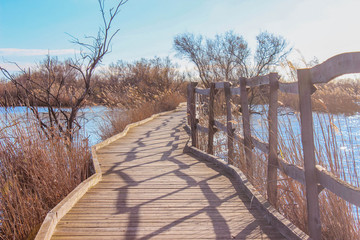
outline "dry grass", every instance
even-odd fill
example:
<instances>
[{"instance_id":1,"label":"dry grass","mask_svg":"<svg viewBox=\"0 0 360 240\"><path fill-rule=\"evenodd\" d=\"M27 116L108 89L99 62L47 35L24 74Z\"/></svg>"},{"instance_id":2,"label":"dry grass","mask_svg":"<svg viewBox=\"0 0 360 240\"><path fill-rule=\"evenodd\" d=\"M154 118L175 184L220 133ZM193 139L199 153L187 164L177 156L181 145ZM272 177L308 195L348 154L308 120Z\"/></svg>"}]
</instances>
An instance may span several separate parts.
<instances>
[{"instance_id":1,"label":"dry grass","mask_svg":"<svg viewBox=\"0 0 360 240\"><path fill-rule=\"evenodd\" d=\"M315 133L316 155L318 163L340 178L345 180L355 186L359 186L358 176L356 170L356 158L354 149L345 154L341 151L341 146L354 142L355 136L351 136L351 129L341 129L339 124L336 119L336 115L318 113L314 120L318 125L319 130ZM353 206L324 189L319 195L323 239L360 239L359 217L357 213L353 211ZM307 222L305 192L305 187L278 171L278 210L286 217L302 230L307 232ZM279 121L279 156L283 158L288 162L299 166L303 166L303 157L300 130L300 122L298 113L287 110L284 115L280 114ZM259 192L266 196L267 160L267 156L258 150L254 149L252 165L253 173L253 178L248 178ZM268 130L267 121L267 109L266 105L261 105L257 110L261 115L253 114L252 119L252 133L265 142L268 142L267 135ZM226 134L220 132L215 134L214 149L215 155L226 159L227 149L227 145ZM235 142L235 165L248 175L245 162L243 143ZM204 134L199 134L199 141L201 150L206 150L207 142L207 136ZM200 124L207 127L206 107L200 110ZM237 134L241 134L242 122L240 115L235 121ZM225 123L225 119L223 111L219 111L216 115L216 120ZM313 96L313 101L317 101L318 96ZM331 85L323 91L330 91ZM322 103L324 109L328 102ZM327 100L326 93L322 97Z\"/></svg>"},{"instance_id":2,"label":"dry grass","mask_svg":"<svg viewBox=\"0 0 360 240\"><path fill-rule=\"evenodd\" d=\"M21 122L12 116L7 124L12 126L8 128L3 127L0 132L0 189L1 193L0 212L0 239L30 239L34 237L48 211L50 210L81 182L89 176L90 162L91 155L86 141L75 140L71 147L60 138L56 138L48 140L34 123L25 122ZM2 126L6 125L3 121Z\"/></svg>"},{"instance_id":3,"label":"dry grass","mask_svg":"<svg viewBox=\"0 0 360 240\"><path fill-rule=\"evenodd\" d=\"M360 80L351 80L346 80L331 82L327 84L323 85L317 85L318 90L313 94L313 111L318 112L326 112L334 114L341 114L352 115L360 112ZM299 112L299 101L297 95L291 94L279 93L279 101L284 107L289 107Z\"/></svg>"},{"instance_id":4,"label":"dry grass","mask_svg":"<svg viewBox=\"0 0 360 240\"><path fill-rule=\"evenodd\" d=\"M125 110L119 109L111 112L107 115L105 120L103 124L99 126L100 131L100 135L102 139L106 139L114 135L123 131L128 124L146 119L154 114L175 109L180 103L186 101L185 97L179 93L167 93L157 98L157 101L145 102L141 104L137 104L136 108Z\"/></svg>"}]
</instances>

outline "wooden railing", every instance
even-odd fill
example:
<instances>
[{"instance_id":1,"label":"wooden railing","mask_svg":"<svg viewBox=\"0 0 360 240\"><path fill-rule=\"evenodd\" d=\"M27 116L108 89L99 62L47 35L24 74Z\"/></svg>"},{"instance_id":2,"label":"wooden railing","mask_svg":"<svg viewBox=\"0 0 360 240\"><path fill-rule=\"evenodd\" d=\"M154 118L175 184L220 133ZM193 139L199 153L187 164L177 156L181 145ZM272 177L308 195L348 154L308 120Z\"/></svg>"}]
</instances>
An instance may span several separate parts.
<instances>
[{"instance_id":1,"label":"wooden railing","mask_svg":"<svg viewBox=\"0 0 360 240\"><path fill-rule=\"evenodd\" d=\"M308 216L308 228L310 237L315 240L321 239L321 227L318 194L325 188L350 203L360 207L360 188L355 187L340 179L319 165L316 166L311 99L311 94L316 91L315 83L326 83L338 76L351 73L360 73L360 52L353 52L334 56L323 63L312 68L298 70L298 82L288 83L279 82L279 75L275 73L253 78L240 78L238 87L231 87L229 82L211 83L208 89L197 88L197 83L189 83L188 88L188 121L191 131L192 147L198 147L197 135L198 131L206 133L208 138L207 153L213 154L214 133L219 130L227 133L227 149L228 163L233 165L234 157L234 140L240 141L244 144L247 174L252 177L252 148L256 148L268 155L267 174L267 195L270 203L275 205L277 197L277 172L278 168L283 173L302 184L305 185ZM278 103L278 91L295 94L299 94L300 103L301 135L304 157L304 168L289 163L284 159L278 156L278 121L277 117ZM269 135L268 144L251 135L249 106L246 88L269 84L270 91L269 96L268 125ZM233 126L230 98L236 95L240 95L240 102L242 114L243 136L237 135ZM214 120L214 102L216 91L224 90L226 107L226 125ZM208 97L208 127L201 126L196 118L196 93Z\"/></svg>"}]
</instances>

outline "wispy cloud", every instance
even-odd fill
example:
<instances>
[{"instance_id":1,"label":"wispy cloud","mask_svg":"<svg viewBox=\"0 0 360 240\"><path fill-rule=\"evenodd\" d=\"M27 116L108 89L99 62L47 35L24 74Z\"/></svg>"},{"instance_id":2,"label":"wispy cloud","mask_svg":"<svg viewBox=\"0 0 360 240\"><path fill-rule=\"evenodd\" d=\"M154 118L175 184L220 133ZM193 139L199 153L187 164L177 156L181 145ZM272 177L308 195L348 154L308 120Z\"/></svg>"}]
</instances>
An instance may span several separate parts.
<instances>
[{"instance_id":1,"label":"wispy cloud","mask_svg":"<svg viewBox=\"0 0 360 240\"><path fill-rule=\"evenodd\" d=\"M73 49L56 49L52 50L48 49L28 49L8 48L0 48L0 56L41 56L49 54L54 56L65 55L71 55L77 53L79 53L79 50Z\"/></svg>"}]
</instances>

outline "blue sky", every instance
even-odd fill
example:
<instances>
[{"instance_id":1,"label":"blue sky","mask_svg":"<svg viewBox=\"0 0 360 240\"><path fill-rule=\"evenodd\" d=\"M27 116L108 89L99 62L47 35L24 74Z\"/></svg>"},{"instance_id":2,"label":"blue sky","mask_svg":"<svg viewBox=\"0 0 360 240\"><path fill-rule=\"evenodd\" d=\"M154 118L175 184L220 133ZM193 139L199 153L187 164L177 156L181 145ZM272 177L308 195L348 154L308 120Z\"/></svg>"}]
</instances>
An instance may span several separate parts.
<instances>
[{"instance_id":1,"label":"blue sky","mask_svg":"<svg viewBox=\"0 0 360 240\"><path fill-rule=\"evenodd\" d=\"M210 37L231 30L242 35L249 43L250 47L255 48L255 36L262 30L281 35L287 39L292 47L301 51L306 59L310 60L316 57L321 61L339 53L353 51L360 51L360 18L358 14L360 7L360 1L356 0L257 0L130 0L123 7L113 27L121 29L113 42L112 52L104 58L105 65L118 60L132 61L136 59L169 56L175 59L175 53L172 47L174 36L185 32L200 34ZM79 37L96 34L101 20L97 0L0 0L0 64L11 70L15 67L5 61L13 61L24 67L33 65L41 60L48 53L53 56L57 55L61 58L72 57L80 48L71 43L69 34ZM115 0L107 0L105 5L110 6L116 4ZM296 61L298 57L295 51L291 57Z\"/></svg>"}]
</instances>

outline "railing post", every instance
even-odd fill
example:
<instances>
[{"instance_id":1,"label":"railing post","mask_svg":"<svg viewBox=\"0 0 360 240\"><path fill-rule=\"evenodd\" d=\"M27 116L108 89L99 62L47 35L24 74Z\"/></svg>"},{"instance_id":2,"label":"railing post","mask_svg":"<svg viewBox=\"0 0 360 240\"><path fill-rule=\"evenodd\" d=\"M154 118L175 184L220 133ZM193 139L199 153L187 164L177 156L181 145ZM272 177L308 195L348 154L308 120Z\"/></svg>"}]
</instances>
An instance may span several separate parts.
<instances>
[{"instance_id":1,"label":"railing post","mask_svg":"<svg viewBox=\"0 0 360 240\"><path fill-rule=\"evenodd\" d=\"M279 86L278 77L277 73L269 73L269 83L270 87L269 100L268 119L269 135L269 151L268 160L267 183L267 194L269 202L276 208L277 204L277 170L278 162L277 158L278 156L277 152L278 146L278 138L277 140L278 132L278 120L277 116L278 104L278 90Z\"/></svg>"},{"instance_id":2,"label":"railing post","mask_svg":"<svg viewBox=\"0 0 360 240\"><path fill-rule=\"evenodd\" d=\"M251 138L250 121L250 114L249 110L247 93L246 88L246 78L242 77L240 79L240 97L241 105L242 117L243 125L244 143L245 153L247 172L248 176L252 177L253 172L252 165L252 142Z\"/></svg>"},{"instance_id":3,"label":"railing post","mask_svg":"<svg viewBox=\"0 0 360 240\"><path fill-rule=\"evenodd\" d=\"M208 146L207 153L212 154L213 154L213 143L215 130L214 125L214 107L215 89L215 83L210 83L210 87L209 104L209 110L208 108L209 113L209 117L208 127L209 131L208 136Z\"/></svg>"},{"instance_id":4,"label":"railing post","mask_svg":"<svg viewBox=\"0 0 360 240\"><path fill-rule=\"evenodd\" d=\"M190 109L191 98L190 100L191 95L190 97L191 93L190 95L191 89L191 84L190 82L187 86L187 122L190 127L191 125Z\"/></svg>"},{"instance_id":5,"label":"railing post","mask_svg":"<svg viewBox=\"0 0 360 240\"><path fill-rule=\"evenodd\" d=\"M233 144L234 134L234 130L232 126L232 118L231 103L231 99L230 82L225 82L224 85L224 89L226 105L227 119L227 125L226 123L227 130L228 150L228 162L229 164L233 164L234 162L234 149Z\"/></svg>"},{"instance_id":6,"label":"railing post","mask_svg":"<svg viewBox=\"0 0 360 240\"><path fill-rule=\"evenodd\" d=\"M301 129L301 135L303 148L306 191L307 208L308 220L308 228L310 237L314 240L321 240L321 228L319 204L318 191L315 156L314 145L313 129L312 108L311 99L312 81L309 69L300 69L297 71L298 77L299 91L300 107Z\"/></svg>"},{"instance_id":7,"label":"railing post","mask_svg":"<svg viewBox=\"0 0 360 240\"><path fill-rule=\"evenodd\" d=\"M188 86L188 110L190 121L191 132L192 146L197 147L197 130L196 132L197 126L196 112L195 93L195 87L196 87L198 83L194 82L191 82Z\"/></svg>"}]
</instances>

